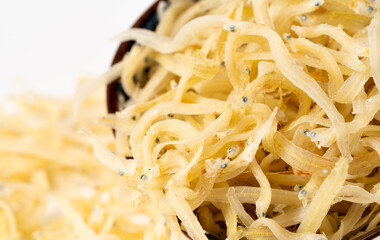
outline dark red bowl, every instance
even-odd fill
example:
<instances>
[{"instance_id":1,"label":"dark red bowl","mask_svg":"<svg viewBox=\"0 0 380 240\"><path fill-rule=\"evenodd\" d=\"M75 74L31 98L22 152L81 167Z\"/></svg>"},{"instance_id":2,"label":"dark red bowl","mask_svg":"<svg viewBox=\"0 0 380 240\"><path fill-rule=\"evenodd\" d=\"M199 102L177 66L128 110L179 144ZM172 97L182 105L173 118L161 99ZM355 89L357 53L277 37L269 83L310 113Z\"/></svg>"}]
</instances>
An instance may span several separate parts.
<instances>
[{"instance_id":1,"label":"dark red bowl","mask_svg":"<svg viewBox=\"0 0 380 240\"><path fill-rule=\"evenodd\" d=\"M114 113L120 110L119 107L122 101L126 101L130 98L124 91L120 82L120 78L117 78L107 86L106 95L107 107L108 113ZM153 30L157 27L158 21L157 8L160 1L158 0L138 19L132 27L137 28L144 28L148 29ZM132 47L135 42L131 41L121 43L116 53L112 62L112 65L118 63L123 59L124 55L128 53ZM356 238L353 240L372 240L379 236L380 236L380 226L371 231ZM219 239L214 236L208 235L208 239ZM348 239L348 236L344 238L344 239ZM168 0L161 0L166 2ZM352 233L352 235L356 233Z\"/></svg>"}]
</instances>

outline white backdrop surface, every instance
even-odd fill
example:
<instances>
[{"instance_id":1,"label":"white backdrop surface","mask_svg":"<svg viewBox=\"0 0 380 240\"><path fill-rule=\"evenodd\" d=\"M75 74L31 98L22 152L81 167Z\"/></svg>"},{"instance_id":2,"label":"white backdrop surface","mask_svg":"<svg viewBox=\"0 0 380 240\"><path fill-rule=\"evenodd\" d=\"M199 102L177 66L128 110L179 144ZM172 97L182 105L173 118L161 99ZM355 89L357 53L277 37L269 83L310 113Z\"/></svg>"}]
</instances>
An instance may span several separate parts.
<instances>
[{"instance_id":1,"label":"white backdrop surface","mask_svg":"<svg viewBox=\"0 0 380 240\"><path fill-rule=\"evenodd\" d=\"M119 43L111 41L110 38L122 31L128 29L141 14L152 4L154 0L34 0L0 0L0 100L12 93L23 91L33 91L44 95L57 96L69 96L73 94L77 80L84 76L95 76L107 70Z\"/></svg>"}]
</instances>

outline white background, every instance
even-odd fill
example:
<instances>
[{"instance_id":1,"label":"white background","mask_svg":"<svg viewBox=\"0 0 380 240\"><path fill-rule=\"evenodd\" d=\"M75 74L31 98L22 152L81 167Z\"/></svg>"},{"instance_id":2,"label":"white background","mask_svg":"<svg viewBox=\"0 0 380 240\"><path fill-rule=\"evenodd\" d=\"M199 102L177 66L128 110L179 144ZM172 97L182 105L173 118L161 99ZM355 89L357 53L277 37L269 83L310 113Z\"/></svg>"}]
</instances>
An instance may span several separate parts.
<instances>
[{"instance_id":1,"label":"white background","mask_svg":"<svg viewBox=\"0 0 380 240\"><path fill-rule=\"evenodd\" d=\"M118 33L129 28L135 21L155 0L24 0L0 0L0 101L7 95L23 91L33 91L44 95L57 96L69 96L73 94L77 80L84 76L96 76L108 69L119 43L108 40Z\"/></svg>"}]
</instances>

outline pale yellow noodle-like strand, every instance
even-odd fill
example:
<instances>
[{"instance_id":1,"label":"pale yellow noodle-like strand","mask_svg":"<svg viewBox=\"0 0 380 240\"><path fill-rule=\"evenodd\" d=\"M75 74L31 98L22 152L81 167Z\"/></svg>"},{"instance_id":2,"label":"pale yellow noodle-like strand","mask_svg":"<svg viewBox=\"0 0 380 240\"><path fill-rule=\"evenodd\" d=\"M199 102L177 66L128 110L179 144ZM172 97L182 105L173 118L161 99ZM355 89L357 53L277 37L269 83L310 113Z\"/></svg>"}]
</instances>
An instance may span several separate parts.
<instances>
[{"instance_id":1,"label":"pale yellow noodle-like strand","mask_svg":"<svg viewBox=\"0 0 380 240\"><path fill-rule=\"evenodd\" d=\"M192 71L188 70L187 70L184 75L180 77L179 83L176 89L176 92L174 97L174 101L180 102L181 101L184 94L187 89L186 88L188 84L192 77Z\"/></svg>"},{"instance_id":2,"label":"pale yellow noodle-like strand","mask_svg":"<svg viewBox=\"0 0 380 240\"><path fill-rule=\"evenodd\" d=\"M180 227L176 216L165 215L165 219L169 226L171 230L170 239L171 240L188 240L188 237L185 236L183 232L182 232Z\"/></svg>"},{"instance_id":3,"label":"pale yellow noodle-like strand","mask_svg":"<svg viewBox=\"0 0 380 240\"><path fill-rule=\"evenodd\" d=\"M376 227L380 221L380 213L377 213L375 217L372 219L370 223L369 223L367 228L370 229L372 229Z\"/></svg>"},{"instance_id":4,"label":"pale yellow noodle-like strand","mask_svg":"<svg viewBox=\"0 0 380 240\"><path fill-rule=\"evenodd\" d=\"M106 85L114 80L119 77L122 71L123 65L123 61L120 62L114 65L105 73L99 77L94 80L84 83L76 92L74 98L74 105L72 108L72 113L74 120L76 116L77 116L79 108L81 104L89 95L97 90L103 86Z\"/></svg>"},{"instance_id":5,"label":"pale yellow noodle-like strand","mask_svg":"<svg viewBox=\"0 0 380 240\"><path fill-rule=\"evenodd\" d=\"M0 233L0 237L4 237L4 239L14 240L19 239L19 237L16 220L12 211L10 207L6 202L2 201L0 201L0 207L3 214L0 213L1 214L0 217L3 217L7 219L8 220L6 224L3 224L0 228L2 230Z\"/></svg>"},{"instance_id":6,"label":"pale yellow noodle-like strand","mask_svg":"<svg viewBox=\"0 0 380 240\"><path fill-rule=\"evenodd\" d=\"M354 175L356 177L362 177L366 176L372 172L374 168L380 166L380 162L379 161L380 159L378 154L375 150L374 152L367 152L357 156L355 156L351 164L350 163L349 173L350 175ZM363 146L367 146L365 145L367 144L362 144ZM367 145L368 147L371 147L371 145Z\"/></svg>"},{"instance_id":7,"label":"pale yellow noodle-like strand","mask_svg":"<svg viewBox=\"0 0 380 240\"><path fill-rule=\"evenodd\" d=\"M269 15L268 8L268 0L253 0L252 2L254 15L256 23L268 26L269 27L274 28L273 22L272 21Z\"/></svg>"},{"instance_id":8,"label":"pale yellow noodle-like strand","mask_svg":"<svg viewBox=\"0 0 380 240\"><path fill-rule=\"evenodd\" d=\"M233 211L231 207L228 203L228 200L226 203L222 203L218 202L219 203L213 203L213 205L221 210L223 214L225 221L227 229L227 236L230 236L236 233L237 231L237 218Z\"/></svg>"},{"instance_id":9,"label":"pale yellow noodle-like strand","mask_svg":"<svg viewBox=\"0 0 380 240\"><path fill-rule=\"evenodd\" d=\"M296 120L291 123L283 128L282 131L284 132L293 130L295 128L300 125L305 123L316 124L326 127L332 127L332 125L329 119L324 118L312 115L303 115Z\"/></svg>"},{"instance_id":10,"label":"pale yellow noodle-like strand","mask_svg":"<svg viewBox=\"0 0 380 240\"><path fill-rule=\"evenodd\" d=\"M260 76L250 83L248 85L244 90L243 95L249 98L249 102L254 101L257 97L258 93L262 90L267 89L271 87L276 87L282 89L287 89L291 91L296 95L299 100L300 106L296 117L304 115L309 109L311 105L311 99L305 93L301 91L297 88L285 78L282 75L274 73L275 74L268 74ZM240 100L242 106L246 106L248 103L244 103Z\"/></svg>"},{"instance_id":11,"label":"pale yellow noodle-like strand","mask_svg":"<svg viewBox=\"0 0 380 240\"><path fill-rule=\"evenodd\" d=\"M165 9L164 8L162 16L159 19L159 23L156 29L156 32L167 35L172 36L173 30L173 28L172 23L176 21L179 16L180 15L189 8L191 8L193 5L191 1L172 1L170 7L168 5L169 3L162 4Z\"/></svg>"},{"instance_id":12,"label":"pale yellow noodle-like strand","mask_svg":"<svg viewBox=\"0 0 380 240\"><path fill-rule=\"evenodd\" d=\"M167 203L175 209L177 215L182 222L188 232L189 235L195 240L207 240L207 237L204 235L202 227L199 223L196 217L192 211L190 207L183 197L177 195L172 191L168 190L166 194L166 199Z\"/></svg>"},{"instance_id":13,"label":"pale yellow noodle-like strand","mask_svg":"<svg viewBox=\"0 0 380 240\"><path fill-rule=\"evenodd\" d=\"M295 169L307 173L315 173L319 175L326 175L325 171L331 169L334 165L334 161L331 160L310 152L302 148L297 146L286 138L284 135L279 132L276 132L273 137L274 149L272 150L286 162Z\"/></svg>"},{"instance_id":14,"label":"pale yellow noodle-like strand","mask_svg":"<svg viewBox=\"0 0 380 240\"><path fill-rule=\"evenodd\" d=\"M268 227L278 239L287 240L327 240L326 236L325 236L321 234L316 234L308 232L309 233L294 233L287 230L279 225L278 223L271 219L266 218L262 218L257 220L249 227L255 227L257 226L264 225Z\"/></svg>"},{"instance_id":15,"label":"pale yellow noodle-like strand","mask_svg":"<svg viewBox=\"0 0 380 240\"><path fill-rule=\"evenodd\" d=\"M334 230L332 225L331 222L330 222L328 217L325 217L322 222L320 228L320 232L321 232L328 236L334 233Z\"/></svg>"},{"instance_id":16,"label":"pale yellow noodle-like strand","mask_svg":"<svg viewBox=\"0 0 380 240\"><path fill-rule=\"evenodd\" d=\"M101 141L96 135L86 128L81 128L79 133L82 133L90 140L93 145L94 149L94 153L95 155L101 163L110 169L117 172L121 174L129 174L133 173L135 168L137 167L136 161L125 161L125 158L116 155L111 152Z\"/></svg>"},{"instance_id":17,"label":"pale yellow noodle-like strand","mask_svg":"<svg viewBox=\"0 0 380 240\"><path fill-rule=\"evenodd\" d=\"M273 204L285 204L289 206L293 206L298 207L302 205L298 198L298 194L296 192L278 189L271 188L272 193L271 202ZM240 203L250 203L254 204L260 196L261 190L259 187L254 187L237 186L235 189L235 194L239 199ZM206 197L207 201L218 203L227 203L228 201L226 197L226 193L228 192L228 188L213 188L207 198Z\"/></svg>"},{"instance_id":18,"label":"pale yellow noodle-like strand","mask_svg":"<svg viewBox=\"0 0 380 240\"><path fill-rule=\"evenodd\" d=\"M64 214L70 219L74 222L74 220L76 224L72 226L74 229L75 234L79 237L92 238L96 236L96 234L93 229L92 229L88 226L83 218L79 213L70 203L65 197L59 195L57 196L56 196L61 208L62 208Z\"/></svg>"},{"instance_id":19,"label":"pale yellow noodle-like strand","mask_svg":"<svg viewBox=\"0 0 380 240\"><path fill-rule=\"evenodd\" d=\"M280 36L274 31L269 28L251 23L245 22L234 24L237 32L244 35L257 35L265 37L268 40L273 56L275 56L275 61L282 74L286 77L296 86L308 94L316 103L322 107L331 120L336 132L338 133L338 146L343 156L350 157L350 151L348 145L347 146L348 139L345 139L346 135L344 132L344 120L341 114L337 110L331 101L314 79L298 68L294 60L285 46ZM230 27L226 25L224 28L229 29Z\"/></svg>"},{"instance_id":20,"label":"pale yellow noodle-like strand","mask_svg":"<svg viewBox=\"0 0 380 240\"><path fill-rule=\"evenodd\" d=\"M352 132L357 131L367 126L372 119L374 118L375 114L379 111L380 107L380 94L376 94L375 96L371 97L368 99L366 101L365 111L364 111L360 114L355 115L354 119L350 122L346 123L346 127L347 131L351 133Z\"/></svg>"},{"instance_id":21,"label":"pale yellow noodle-like strand","mask_svg":"<svg viewBox=\"0 0 380 240\"><path fill-rule=\"evenodd\" d=\"M365 108L367 98L367 94L365 93L364 89L362 89L352 102L352 106L353 110L352 109L352 114L359 114L363 113L363 112Z\"/></svg>"},{"instance_id":22,"label":"pale yellow noodle-like strand","mask_svg":"<svg viewBox=\"0 0 380 240\"><path fill-rule=\"evenodd\" d=\"M323 182L319 189L317 191L311 202L308 206L303 219L298 229L297 228L297 233L303 233L308 232L315 233L318 229L323 219L326 215L335 197L339 192L343 185L347 177L348 167L348 159L341 157L329 175Z\"/></svg>"},{"instance_id":23,"label":"pale yellow noodle-like strand","mask_svg":"<svg viewBox=\"0 0 380 240\"><path fill-rule=\"evenodd\" d=\"M186 47L194 36L200 33L206 29L217 29L225 24L230 22L231 20L224 16L212 15L208 15L197 18L185 24L173 39L166 36L157 34L149 30L143 29L131 29L118 35L114 39L122 42L127 41L134 40L143 45L151 48L158 52L163 53L170 53L181 50Z\"/></svg>"},{"instance_id":24,"label":"pale yellow noodle-like strand","mask_svg":"<svg viewBox=\"0 0 380 240\"><path fill-rule=\"evenodd\" d=\"M176 21L171 24L173 24L172 29L172 33L175 34L177 33L189 22L200 15L203 15L216 8L222 4L222 6L226 4L226 3L230 3L234 8L237 2L239 1L224 0L220 1L221 0L211 0L207 1L201 1L197 2L188 8L181 14L177 17ZM224 12L216 13L216 14L221 15L225 14L226 16L230 16ZM231 8L227 10L231 10Z\"/></svg>"},{"instance_id":25,"label":"pale yellow noodle-like strand","mask_svg":"<svg viewBox=\"0 0 380 240\"><path fill-rule=\"evenodd\" d=\"M370 213L363 217L357 222L353 228L356 229L358 229L362 227L369 222L373 215L379 208L378 204L377 206L376 204L372 209ZM359 233L353 236L354 237L358 237L359 234L359 237L362 233L363 235L363 231L360 231ZM372 230L367 227L364 233L367 232Z\"/></svg>"},{"instance_id":26,"label":"pale yellow noodle-like strand","mask_svg":"<svg viewBox=\"0 0 380 240\"><path fill-rule=\"evenodd\" d=\"M157 162L160 167L161 174L170 174L175 173L179 171L184 168L188 162L187 158L186 158L178 152L174 150L168 150L159 158ZM172 161L172 159L176 159L176 161Z\"/></svg>"},{"instance_id":27,"label":"pale yellow noodle-like strand","mask_svg":"<svg viewBox=\"0 0 380 240\"><path fill-rule=\"evenodd\" d=\"M347 76L351 75L353 70L361 72L367 68L356 56L356 61L353 60L350 54L338 52L339 54L328 49L331 55L333 55L335 60L338 61L337 58L339 58L342 65L338 65L339 68L343 75ZM274 58L270 52L238 52L236 55L238 59L246 60L250 61L263 60L274 60ZM322 62L317 59L303 54L295 53L290 54L296 59L300 61L305 65L320 69L327 70L328 66L325 66ZM342 61L345 59L346 61Z\"/></svg>"},{"instance_id":28,"label":"pale yellow noodle-like strand","mask_svg":"<svg viewBox=\"0 0 380 240\"><path fill-rule=\"evenodd\" d=\"M167 141L169 142L162 143L157 145L153 150L152 157L152 161L157 160L157 162L161 162L160 166L159 164L160 169L170 169L173 171L176 169L172 169L173 167L186 166L189 161L189 159L187 159L193 155L184 155L183 149L182 151L176 150L169 150L164 153L159 159L158 156L161 150L162 149L167 146L178 143L178 141ZM178 164L172 164L175 162L171 161L170 162L170 157L174 157L175 158L177 162L176 163ZM188 169L187 168L189 167L185 167L181 169L179 169L174 172L184 171L184 168ZM198 155L199 154L195 154L193 157ZM199 150L195 151L199 153Z\"/></svg>"},{"instance_id":29,"label":"pale yellow noodle-like strand","mask_svg":"<svg viewBox=\"0 0 380 240\"><path fill-rule=\"evenodd\" d=\"M145 102L152 99L152 98L156 97L156 93L161 91L160 90L166 85L170 78L168 77L170 76L167 71L163 68L159 68L151 77L142 90L140 90L135 98L136 103L140 103Z\"/></svg>"},{"instance_id":30,"label":"pale yellow noodle-like strand","mask_svg":"<svg viewBox=\"0 0 380 240\"><path fill-rule=\"evenodd\" d=\"M259 226L257 227L251 227L244 229L242 236L243 237L245 237L249 239L271 240L276 240L278 239L274 234L268 227ZM241 239L240 237L239 239Z\"/></svg>"},{"instance_id":31,"label":"pale yellow noodle-like strand","mask_svg":"<svg viewBox=\"0 0 380 240\"><path fill-rule=\"evenodd\" d=\"M143 103L135 104L128 106L124 109L116 113L115 113L118 117L123 118L129 118L134 121L137 120L139 115L159 103L167 101L172 101L174 97L175 93L175 89L173 89L149 101ZM135 119L132 119L134 115Z\"/></svg>"},{"instance_id":32,"label":"pale yellow noodle-like strand","mask_svg":"<svg viewBox=\"0 0 380 240\"><path fill-rule=\"evenodd\" d=\"M254 38L250 36L241 36L234 34L230 34L227 39L225 50L225 61L227 72L228 78L235 90L239 87L240 74L236 65L237 63L236 52L236 48Z\"/></svg>"},{"instance_id":33,"label":"pale yellow noodle-like strand","mask_svg":"<svg viewBox=\"0 0 380 240\"><path fill-rule=\"evenodd\" d=\"M360 219L367 206L368 205L357 204L353 204L349 209L346 215L341 221L341 225L338 231L336 232L332 235L328 236L329 240L337 240L341 239L341 236L343 236L349 232L352 231L354 226Z\"/></svg>"},{"instance_id":34,"label":"pale yellow noodle-like strand","mask_svg":"<svg viewBox=\"0 0 380 240\"><path fill-rule=\"evenodd\" d=\"M269 181L273 182L274 183L281 184L287 186L291 186L302 185L302 186L306 184L310 179L310 175L302 175L298 176L293 174L294 173L289 172L289 174L275 173L273 173L267 172L266 175Z\"/></svg>"},{"instance_id":35,"label":"pale yellow noodle-like strand","mask_svg":"<svg viewBox=\"0 0 380 240\"><path fill-rule=\"evenodd\" d=\"M110 127L111 128L122 134L127 135L129 136L133 130L136 124L137 123L133 121L131 117L124 117L120 115L122 114L108 114L97 119L96 122L97 124Z\"/></svg>"},{"instance_id":36,"label":"pale yellow noodle-like strand","mask_svg":"<svg viewBox=\"0 0 380 240\"><path fill-rule=\"evenodd\" d=\"M275 26L276 31L282 34L288 31L290 25L296 16L299 16L306 13L312 12L318 9L319 9L319 7L323 5L324 1L325 0L308 0L306 1L302 1L296 4L292 4L287 7L286 8L281 10L281 14L274 20ZM315 4L318 3L318 5Z\"/></svg>"},{"instance_id":37,"label":"pale yellow noodle-like strand","mask_svg":"<svg viewBox=\"0 0 380 240\"><path fill-rule=\"evenodd\" d=\"M361 44L354 38L350 36L341 29L327 24L321 24L316 26L310 27L306 27L296 26L294 24L291 28L298 36L302 37L313 38L318 37L322 35L327 35L335 40L340 44L341 44L345 51L347 51L355 55L363 57L368 57L369 53L369 49Z\"/></svg>"},{"instance_id":38,"label":"pale yellow noodle-like strand","mask_svg":"<svg viewBox=\"0 0 380 240\"><path fill-rule=\"evenodd\" d=\"M304 217L305 209L304 207L299 207L301 208L295 208L288 210L282 214L274 217L272 219L277 222L280 226L285 227L295 225L301 222L303 217Z\"/></svg>"},{"instance_id":39,"label":"pale yellow noodle-like strand","mask_svg":"<svg viewBox=\"0 0 380 240\"><path fill-rule=\"evenodd\" d=\"M355 71L362 72L360 71L365 71L367 67L365 65L358 57L350 54L346 52L338 51L328 48L327 49L337 62L350 68L354 70Z\"/></svg>"},{"instance_id":40,"label":"pale yellow noodle-like strand","mask_svg":"<svg viewBox=\"0 0 380 240\"><path fill-rule=\"evenodd\" d=\"M153 121L159 117L169 114L198 115L213 113L220 113L227 109L228 104L216 104L211 105L195 104L177 103L169 102L165 102L156 105L148 110L139 121L131 135L130 142L133 154L136 160L143 160L142 152L142 148L140 144L146 132L149 128Z\"/></svg>"},{"instance_id":41,"label":"pale yellow noodle-like strand","mask_svg":"<svg viewBox=\"0 0 380 240\"><path fill-rule=\"evenodd\" d=\"M188 179L185 178L189 175L190 171L198 165L200 160L201 154L203 150L203 143L200 148L195 153L193 157L190 161L185 168L175 174L170 180L167 184L168 186L173 185L183 184L184 181ZM193 173L195 172L196 174L193 174L192 177L197 178L201 173L198 168L198 171L193 171Z\"/></svg>"},{"instance_id":42,"label":"pale yellow noodle-like strand","mask_svg":"<svg viewBox=\"0 0 380 240\"><path fill-rule=\"evenodd\" d=\"M232 116L232 110L228 109L227 109L214 121L211 123L205 128L197 135L191 138L182 141L182 144L196 144L202 141L206 141L206 142L214 137L213 134L219 131L223 130L228 126Z\"/></svg>"},{"instance_id":43,"label":"pale yellow noodle-like strand","mask_svg":"<svg viewBox=\"0 0 380 240\"><path fill-rule=\"evenodd\" d=\"M159 65L163 67L168 71L178 76L181 76L185 74L188 69L188 64L189 66L191 62L189 56L181 53L175 53L174 55L157 53L154 55L154 59L158 62Z\"/></svg>"},{"instance_id":44,"label":"pale yellow noodle-like strand","mask_svg":"<svg viewBox=\"0 0 380 240\"><path fill-rule=\"evenodd\" d=\"M248 159L242 157L242 153L241 153L229 163L227 168L219 175L216 181L217 183L226 181L235 177L236 177L244 172L247 168L250 162Z\"/></svg>"},{"instance_id":45,"label":"pale yellow noodle-like strand","mask_svg":"<svg viewBox=\"0 0 380 240\"><path fill-rule=\"evenodd\" d=\"M339 89L342 85L344 81L341 71L338 65L335 60L326 47L316 44L306 39L300 38L296 39L292 37L289 41L290 45L298 51L305 52L309 52L319 58L325 66L327 71L329 75L329 96L332 97L336 95Z\"/></svg>"},{"instance_id":46,"label":"pale yellow noodle-like strand","mask_svg":"<svg viewBox=\"0 0 380 240\"><path fill-rule=\"evenodd\" d=\"M322 183L324 179L321 177L315 174L314 173L311 177L311 178L307 184L303 187L301 191L298 192L299 199L301 200L304 206L306 206L312 197L314 197L315 193L318 189Z\"/></svg>"},{"instance_id":47,"label":"pale yellow noodle-like strand","mask_svg":"<svg viewBox=\"0 0 380 240\"><path fill-rule=\"evenodd\" d=\"M370 77L370 72L368 66L364 71L358 72L356 71L350 76L345 81L341 87L338 91L337 95L332 98L336 101L342 103L351 103L364 87L365 83L367 82Z\"/></svg>"},{"instance_id":48,"label":"pale yellow noodle-like strand","mask_svg":"<svg viewBox=\"0 0 380 240\"><path fill-rule=\"evenodd\" d=\"M227 198L230 205L232 209L245 226L250 226L254 221L252 217L245 211L244 207L235 194L235 190L234 187L230 187L226 195Z\"/></svg>"},{"instance_id":49,"label":"pale yellow noodle-like strand","mask_svg":"<svg viewBox=\"0 0 380 240\"><path fill-rule=\"evenodd\" d=\"M242 133L229 135L224 138L221 139L215 144L205 148L204 155L205 158L210 157L214 154L218 152L222 147L231 142L243 141L249 138L257 130L255 129Z\"/></svg>"},{"instance_id":50,"label":"pale yellow noodle-like strand","mask_svg":"<svg viewBox=\"0 0 380 240\"><path fill-rule=\"evenodd\" d=\"M242 1L241 1L236 8L235 11L233 18L233 20L238 21L243 21L243 14L245 6L245 3Z\"/></svg>"},{"instance_id":51,"label":"pale yellow noodle-like strand","mask_svg":"<svg viewBox=\"0 0 380 240\"><path fill-rule=\"evenodd\" d=\"M214 185L214 183L218 174L221 170L221 162L219 161L206 160L206 164L205 165L202 169L205 173L200 176L200 180L195 188L196 196L193 198L189 200L189 204L191 208L191 209L195 210L197 208L204 202Z\"/></svg>"},{"instance_id":52,"label":"pale yellow noodle-like strand","mask_svg":"<svg viewBox=\"0 0 380 240\"><path fill-rule=\"evenodd\" d=\"M158 136L160 135L174 137L178 139L177 143L179 143L181 140L190 138L199 133L196 129L186 122L175 119L170 119L168 120L161 121L152 125L147 132L143 139L142 145L143 145L144 166L154 166L156 162L157 158L156 157L163 147L167 146L168 142L161 144L157 150L155 146L159 140Z\"/></svg>"},{"instance_id":53,"label":"pale yellow noodle-like strand","mask_svg":"<svg viewBox=\"0 0 380 240\"><path fill-rule=\"evenodd\" d=\"M271 115L257 131L254 136L249 139L247 143L248 145L246 149L249 149L248 156L249 159L252 159L249 167L259 184L261 188L261 192L259 198L256 202L256 215L259 217L263 217L265 216L271 201L271 187L269 182L256 160L255 155L258 147L261 141L267 133L271 125L275 124L276 120L275 121L275 116L277 113L277 108L275 108Z\"/></svg>"},{"instance_id":54,"label":"pale yellow noodle-like strand","mask_svg":"<svg viewBox=\"0 0 380 240\"><path fill-rule=\"evenodd\" d=\"M132 98L135 98L137 93L140 91L138 90L139 83L135 81L138 80L134 74L143 68L148 55L153 51L149 48L141 47L143 46L134 45L128 55L124 56L122 61L123 63L121 72L120 77L121 82L126 94ZM114 80L118 78L113 78Z\"/></svg>"},{"instance_id":55,"label":"pale yellow noodle-like strand","mask_svg":"<svg viewBox=\"0 0 380 240\"><path fill-rule=\"evenodd\" d=\"M371 72L377 88L380 90L380 12L378 11L377 11L368 28L368 36L370 55L369 53L369 58L371 66Z\"/></svg>"},{"instance_id":56,"label":"pale yellow noodle-like strand","mask_svg":"<svg viewBox=\"0 0 380 240\"><path fill-rule=\"evenodd\" d=\"M380 204L380 192L378 189L378 187L373 189L373 191L369 192L362 188L358 186L350 185L345 185L347 186L343 186L341 190L339 192L336 201L340 201L342 200L350 202L364 204L368 204L375 203Z\"/></svg>"}]
</instances>

